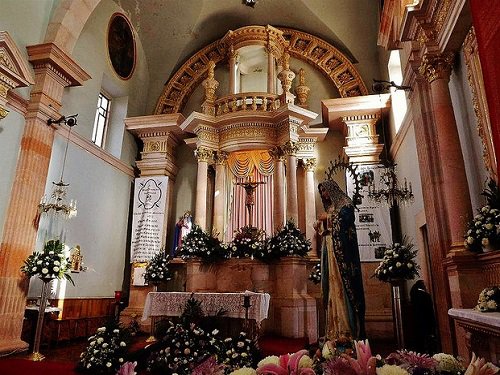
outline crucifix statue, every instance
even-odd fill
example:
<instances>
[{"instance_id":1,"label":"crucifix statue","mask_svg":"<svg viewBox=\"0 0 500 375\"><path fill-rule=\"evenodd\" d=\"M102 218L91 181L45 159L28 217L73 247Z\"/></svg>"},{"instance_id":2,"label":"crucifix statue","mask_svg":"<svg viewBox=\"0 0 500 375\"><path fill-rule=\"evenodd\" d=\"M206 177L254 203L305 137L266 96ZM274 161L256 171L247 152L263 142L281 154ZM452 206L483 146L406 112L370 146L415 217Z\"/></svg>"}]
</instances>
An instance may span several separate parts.
<instances>
[{"instance_id":1,"label":"crucifix statue","mask_svg":"<svg viewBox=\"0 0 500 375\"><path fill-rule=\"evenodd\" d=\"M236 184L241 186L245 189L246 195L245 205L248 211L249 215L249 227L253 227L252 217L253 212L253 208L255 204L255 198L254 193L257 186L261 184L265 184L265 182L259 181L251 181L249 177L248 181L244 182L240 182Z\"/></svg>"}]
</instances>

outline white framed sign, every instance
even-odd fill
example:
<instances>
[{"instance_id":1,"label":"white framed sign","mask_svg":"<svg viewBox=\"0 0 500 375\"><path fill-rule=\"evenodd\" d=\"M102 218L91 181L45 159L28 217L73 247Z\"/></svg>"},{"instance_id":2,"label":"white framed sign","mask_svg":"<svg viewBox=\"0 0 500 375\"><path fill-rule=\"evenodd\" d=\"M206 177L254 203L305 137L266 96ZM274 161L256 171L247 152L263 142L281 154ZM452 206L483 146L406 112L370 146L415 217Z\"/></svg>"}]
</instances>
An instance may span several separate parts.
<instances>
[{"instance_id":1,"label":"white framed sign","mask_svg":"<svg viewBox=\"0 0 500 375\"><path fill-rule=\"evenodd\" d=\"M377 205L368 198L368 187L371 182L378 188L380 185L380 175L384 170L383 166L379 165L359 165L356 172L361 175L361 187L360 194L362 195L361 202L359 202L355 211L356 219L355 223L356 227L360 259L362 262L379 261L383 258L384 251L392 242L392 232L390 218L389 207L385 205ZM354 189L354 183L347 175L347 185L348 195L352 198Z\"/></svg>"},{"instance_id":2,"label":"white framed sign","mask_svg":"<svg viewBox=\"0 0 500 375\"><path fill-rule=\"evenodd\" d=\"M153 177L143 177L135 179L134 198L131 241L131 263L138 262L148 262L161 248L164 234L163 230L166 213L166 200L168 176L155 176Z\"/></svg>"}]
</instances>

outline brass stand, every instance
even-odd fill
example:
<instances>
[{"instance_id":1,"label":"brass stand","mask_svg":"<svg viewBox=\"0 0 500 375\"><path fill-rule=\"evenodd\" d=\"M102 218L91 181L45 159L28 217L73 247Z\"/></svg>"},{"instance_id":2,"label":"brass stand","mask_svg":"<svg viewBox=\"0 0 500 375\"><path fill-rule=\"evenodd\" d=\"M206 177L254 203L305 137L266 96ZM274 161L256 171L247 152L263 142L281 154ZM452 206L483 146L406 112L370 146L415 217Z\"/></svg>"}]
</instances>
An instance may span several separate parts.
<instances>
[{"instance_id":1,"label":"brass stand","mask_svg":"<svg viewBox=\"0 0 500 375\"><path fill-rule=\"evenodd\" d=\"M42 280L42 287L37 322L34 341L33 352L29 358L33 361L41 361L46 358L39 352L40 348L40 343L42 335L45 310L47 305L47 301L50 282L53 280Z\"/></svg>"},{"instance_id":2,"label":"brass stand","mask_svg":"<svg viewBox=\"0 0 500 375\"><path fill-rule=\"evenodd\" d=\"M146 340L146 342L149 343L155 342L157 341L154 335L156 322L156 317L154 316L152 316L150 317L151 321L150 331L150 335ZM153 286L153 292L157 292L158 290L158 283L154 283Z\"/></svg>"},{"instance_id":3,"label":"brass stand","mask_svg":"<svg viewBox=\"0 0 500 375\"><path fill-rule=\"evenodd\" d=\"M395 322L395 329L397 344L399 349L404 349L405 344L404 339L403 324L402 320L401 301L401 285L402 281L399 280L391 282L392 296L392 302L393 314Z\"/></svg>"}]
</instances>

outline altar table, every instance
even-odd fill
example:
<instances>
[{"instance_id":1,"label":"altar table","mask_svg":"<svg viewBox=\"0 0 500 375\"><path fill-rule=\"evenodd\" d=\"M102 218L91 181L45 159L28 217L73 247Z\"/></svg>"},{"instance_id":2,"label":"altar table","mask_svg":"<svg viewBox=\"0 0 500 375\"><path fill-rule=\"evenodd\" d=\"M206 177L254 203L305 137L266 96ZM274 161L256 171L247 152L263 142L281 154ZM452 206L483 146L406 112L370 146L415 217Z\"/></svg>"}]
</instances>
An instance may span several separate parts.
<instances>
[{"instance_id":1,"label":"altar table","mask_svg":"<svg viewBox=\"0 0 500 375\"><path fill-rule=\"evenodd\" d=\"M224 310L224 317L245 319L245 309L243 306L245 296L249 297L250 306L248 310L248 319L253 320L259 325L262 321L268 317L270 297L269 293L258 293L246 291L238 293L219 293L189 292L152 292L148 293L145 303L142 319L144 321L151 317L168 316L180 316L184 309L187 300L192 297L201 302L201 307L204 314L208 316L215 316L220 310Z\"/></svg>"}]
</instances>

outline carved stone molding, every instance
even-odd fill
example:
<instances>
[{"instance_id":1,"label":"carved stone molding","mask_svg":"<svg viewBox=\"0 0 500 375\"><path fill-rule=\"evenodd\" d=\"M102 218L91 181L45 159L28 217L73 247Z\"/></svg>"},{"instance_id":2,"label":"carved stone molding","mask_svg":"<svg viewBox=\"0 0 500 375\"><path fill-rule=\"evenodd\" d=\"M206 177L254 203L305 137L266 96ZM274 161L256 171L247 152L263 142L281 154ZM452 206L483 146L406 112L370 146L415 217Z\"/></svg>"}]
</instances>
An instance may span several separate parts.
<instances>
[{"instance_id":1,"label":"carved stone molding","mask_svg":"<svg viewBox=\"0 0 500 375\"><path fill-rule=\"evenodd\" d=\"M475 35L474 28L471 28L464 42L464 55L467 68L467 76L472 95L472 102L477 123L476 127L482 142L482 155L485 166L491 178L497 180L497 164L492 137L489 110L487 102L481 65L479 57L477 42Z\"/></svg>"},{"instance_id":2,"label":"carved stone molding","mask_svg":"<svg viewBox=\"0 0 500 375\"><path fill-rule=\"evenodd\" d=\"M426 77L429 83L431 83L437 79L444 79L448 80L450 76L454 57L454 53L449 52L441 54L426 54L423 56L421 64L419 68L419 72L422 76Z\"/></svg>"},{"instance_id":3,"label":"carved stone molding","mask_svg":"<svg viewBox=\"0 0 500 375\"><path fill-rule=\"evenodd\" d=\"M30 71L27 63L7 31L0 31L0 120L4 118L9 112L6 108L9 90L19 87L23 87L34 84L34 80Z\"/></svg>"},{"instance_id":4,"label":"carved stone molding","mask_svg":"<svg viewBox=\"0 0 500 375\"><path fill-rule=\"evenodd\" d=\"M268 151L272 158L277 161L283 161L285 157L285 155L281 147L277 146L274 146Z\"/></svg>"},{"instance_id":5,"label":"carved stone molding","mask_svg":"<svg viewBox=\"0 0 500 375\"><path fill-rule=\"evenodd\" d=\"M212 160L214 155L214 151L205 147L199 146L194 152L195 157L197 158L198 162L208 162Z\"/></svg>"},{"instance_id":6,"label":"carved stone molding","mask_svg":"<svg viewBox=\"0 0 500 375\"><path fill-rule=\"evenodd\" d=\"M237 30L228 32L225 36L200 50L187 60L172 77L167 83L156 105L155 114L182 112L184 105L195 88L200 85L207 73L209 60L217 64L228 59L228 53L231 45L235 48L257 42L269 46L268 36L270 32L276 39L275 43L271 41L271 48L274 57L281 58L286 44L290 56L308 63L323 73L338 90L342 98L363 95L367 95L368 91L361 77L350 60L336 48L323 40L310 34L287 28L275 28L271 26L249 26ZM278 35L284 42L279 41Z\"/></svg>"}]
</instances>

